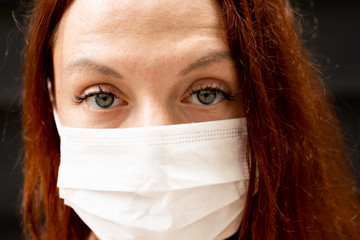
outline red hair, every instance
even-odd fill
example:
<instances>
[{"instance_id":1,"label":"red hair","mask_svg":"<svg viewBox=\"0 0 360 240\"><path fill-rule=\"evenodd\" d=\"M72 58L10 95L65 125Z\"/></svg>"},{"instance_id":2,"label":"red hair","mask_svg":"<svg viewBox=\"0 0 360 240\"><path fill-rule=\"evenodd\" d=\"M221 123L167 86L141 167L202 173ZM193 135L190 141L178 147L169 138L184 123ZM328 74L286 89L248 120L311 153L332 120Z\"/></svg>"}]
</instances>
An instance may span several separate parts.
<instances>
[{"instance_id":1,"label":"red hair","mask_svg":"<svg viewBox=\"0 0 360 240\"><path fill-rule=\"evenodd\" d=\"M286 0L217 0L223 11L228 43L239 72L239 81L242 87L242 97L244 113L248 123L249 145L248 156L251 173L249 190L245 214L239 234L240 239L360 239L360 230L358 213L359 207L355 192L355 184L348 164L340 131L327 99L326 93L307 57L297 33L291 8ZM58 22L71 1L39 0L33 10L29 26L27 43L23 108L24 134L26 148L25 159L25 175L23 204L25 233L28 238L37 239L86 239L90 231L74 212L59 199L56 183L59 164L59 139L52 113L52 108L46 83L48 79L53 80L52 50L52 42ZM259 173L259 180L255 184L256 168ZM258 193L254 194L256 184Z\"/></svg>"}]
</instances>

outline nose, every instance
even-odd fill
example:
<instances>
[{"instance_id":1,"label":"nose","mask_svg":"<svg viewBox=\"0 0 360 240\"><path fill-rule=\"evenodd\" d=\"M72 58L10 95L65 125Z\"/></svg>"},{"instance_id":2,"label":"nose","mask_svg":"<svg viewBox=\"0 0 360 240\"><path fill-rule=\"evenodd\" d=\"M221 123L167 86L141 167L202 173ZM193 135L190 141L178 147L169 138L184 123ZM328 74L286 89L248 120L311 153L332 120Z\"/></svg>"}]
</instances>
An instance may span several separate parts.
<instances>
[{"instance_id":1,"label":"nose","mask_svg":"<svg viewBox=\"0 0 360 240\"><path fill-rule=\"evenodd\" d=\"M148 102L140 105L135 109L131 113L128 119L129 120L126 127L142 127L157 126L177 124L178 123L175 111L172 107L165 103Z\"/></svg>"}]
</instances>

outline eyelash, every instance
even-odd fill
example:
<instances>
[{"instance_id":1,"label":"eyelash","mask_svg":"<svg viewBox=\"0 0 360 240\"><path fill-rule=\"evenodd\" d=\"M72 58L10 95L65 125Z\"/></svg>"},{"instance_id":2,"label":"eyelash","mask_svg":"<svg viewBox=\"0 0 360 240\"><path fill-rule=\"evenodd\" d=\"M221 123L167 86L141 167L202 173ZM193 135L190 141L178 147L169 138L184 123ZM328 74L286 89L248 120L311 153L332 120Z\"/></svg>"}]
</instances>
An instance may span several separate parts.
<instances>
[{"instance_id":1,"label":"eyelash","mask_svg":"<svg viewBox=\"0 0 360 240\"><path fill-rule=\"evenodd\" d=\"M195 89L191 88L189 92L189 94L190 96L196 94L197 94L201 91L204 91L213 90L218 94L222 96L227 100L229 101L233 101L236 100L237 94L232 94L221 89L221 87L217 86L218 87L213 87L211 83L209 86L202 86L198 88Z\"/></svg>"},{"instance_id":2,"label":"eyelash","mask_svg":"<svg viewBox=\"0 0 360 240\"><path fill-rule=\"evenodd\" d=\"M190 96L196 94L197 94L201 91L204 91L213 90L218 94L222 96L227 100L230 101L234 101L236 98L237 94L232 94L223 90L218 86L217 87L213 87L211 83L209 86L202 86L198 88L194 89L192 87L189 91L189 94ZM114 95L115 98L118 98L115 93L114 93L110 91L103 91L101 87L102 86L98 86L98 91L94 91L90 93L85 93L80 96L74 96L74 99L75 103L80 104L84 102L87 98L94 96L98 94L103 94L103 93L107 94L111 94Z\"/></svg>"},{"instance_id":3,"label":"eyelash","mask_svg":"<svg viewBox=\"0 0 360 240\"><path fill-rule=\"evenodd\" d=\"M94 96L98 94L111 94L116 98L118 98L115 93L114 93L110 91L103 91L101 87L102 86L98 86L98 91L94 91L90 93L84 93L80 96L74 96L74 99L75 103L80 104L84 102L87 98Z\"/></svg>"}]
</instances>

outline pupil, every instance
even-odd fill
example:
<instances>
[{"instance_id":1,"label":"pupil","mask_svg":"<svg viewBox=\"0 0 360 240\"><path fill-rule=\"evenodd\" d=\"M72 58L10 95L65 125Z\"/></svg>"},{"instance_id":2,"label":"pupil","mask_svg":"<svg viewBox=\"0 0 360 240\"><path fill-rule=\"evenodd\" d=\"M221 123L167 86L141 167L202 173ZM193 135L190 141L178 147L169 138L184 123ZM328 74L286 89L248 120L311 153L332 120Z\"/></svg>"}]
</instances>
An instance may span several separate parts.
<instances>
[{"instance_id":1,"label":"pupil","mask_svg":"<svg viewBox=\"0 0 360 240\"><path fill-rule=\"evenodd\" d=\"M208 105L214 102L216 98L216 91L214 90L208 89L210 90L202 90L198 92L197 97L200 103L205 104L203 105Z\"/></svg>"},{"instance_id":2,"label":"pupil","mask_svg":"<svg viewBox=\"0 0 360 240\"><path fill-rule=\"evenodd\" d=\"M100 93L96 95L95 100L97 105L102 108L107 108L111 106L113 104L114 100L114 95L109 93Z\"/></svg>"}]
</instances>

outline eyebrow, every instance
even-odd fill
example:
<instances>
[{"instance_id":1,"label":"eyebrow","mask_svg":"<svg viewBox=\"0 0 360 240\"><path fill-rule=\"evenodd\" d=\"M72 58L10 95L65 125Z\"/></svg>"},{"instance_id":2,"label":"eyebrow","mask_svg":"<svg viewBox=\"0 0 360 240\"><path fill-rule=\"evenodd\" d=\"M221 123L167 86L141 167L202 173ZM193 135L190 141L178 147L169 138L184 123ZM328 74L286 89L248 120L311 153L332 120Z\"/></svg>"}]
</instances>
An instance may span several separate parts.
<instances>
[{"instance_id":1,"label":"eyebrow","mask_svg":"<svg viewBox=\"0 0 360 240\"><path fill-rule=\"evenodd\" d=\"M117 78L122 78L121 74L115 70L105 65L96 62L90 59L86 58L79 58L72 61L66 65L63 71L67 72L77 68L83 68L92 70L97 72L103 75L111 76ZM230 53L226 51L221 51L219 52L215 52L208 55L204 56L192 63L190 65L180 72L182 76L190 73L190 72L204 68L214 63L226 60L227 61L234 62L232 58Z\"/></svg>"},{"instance_id":2,"label":"eyebrow","mask_svg":"<svg viewBox=\"0 0 360 240\"><path fill-rule=\"evenodd\" d=\"M224 60L229 61L233 63L234 62L232 58L230 53L226 51L221 51L219 52L215 52L200 58L200 59L197 60L182 71L181 72L182 75L184 75L188 74L192 71L201 69L207 67L207 66L217 62L224 61Z\"/></svg>"},{"instance_id":3,"label":"eyebrow","mask_svg":"<svg viewBox=\"0 0 360 240\"><path fill-rule=\"evenodd\" d=\"M121 74L116 71L113 69L105 65L101 64L98 63L90 59L86 58L80 58L73 61L72 61L66 65L63 71L66 72L67 72L73 69L80 68L80 69L83 68L92 70L97 72L103 75L111 76L117 78L122 78Z\"/></svg>"}]
</instances>

